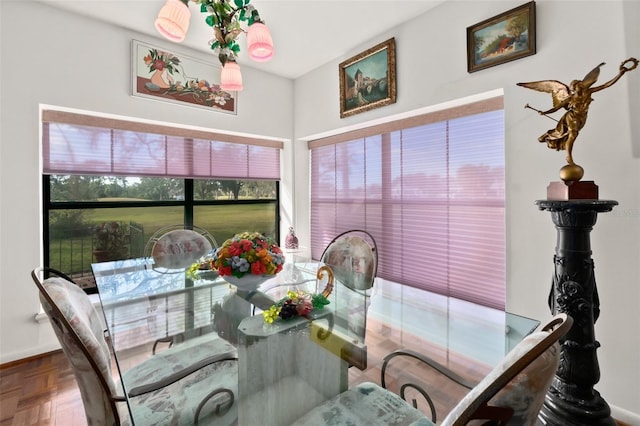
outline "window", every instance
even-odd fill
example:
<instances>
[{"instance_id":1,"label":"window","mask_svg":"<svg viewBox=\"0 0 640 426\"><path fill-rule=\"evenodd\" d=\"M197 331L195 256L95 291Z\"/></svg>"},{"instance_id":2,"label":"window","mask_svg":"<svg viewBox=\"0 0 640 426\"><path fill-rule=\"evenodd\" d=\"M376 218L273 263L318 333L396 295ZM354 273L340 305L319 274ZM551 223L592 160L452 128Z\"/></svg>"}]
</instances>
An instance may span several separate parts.
<instances>
[{"instance_id":1,"label":"window","mask_svg":"<svg viewBox=\"0 0 640 426\"><path fill-rule=\"evenodd\" d=\"M505 307L504 118L501 97L311 142L311 234L312 256L317 259L334 235L349 229L366 229L376 238L380 258L378 276L389 280L501 309Z\"/></svg>"},{"instance_id":2,"label":"window","mask_svg":"<svg viewBox=\"0 0 640 426\"><path fill-rule=\"evenodd\" d=\"M146 242L155 231L165 226L178 224L193 225L208 229L220 244L237 232L251 229L278 238L279 207L278 198L281 142L247 138L104 118L50 110L43 113L43 187L45 264L74 275L90 274L90 264L97 259L96 227L104 223L116 223L124 235L112 239L125 248L114 250L116 258L143 256Z\"/></svg>"}]
</instances>

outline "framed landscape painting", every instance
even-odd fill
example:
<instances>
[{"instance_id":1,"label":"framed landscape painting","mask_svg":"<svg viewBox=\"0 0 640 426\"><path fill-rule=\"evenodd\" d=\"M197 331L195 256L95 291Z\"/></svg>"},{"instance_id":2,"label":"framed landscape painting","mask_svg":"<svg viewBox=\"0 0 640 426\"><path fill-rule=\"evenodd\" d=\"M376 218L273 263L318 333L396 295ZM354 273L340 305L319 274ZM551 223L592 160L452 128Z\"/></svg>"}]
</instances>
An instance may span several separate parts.
<instances>
[{"instance_id":1,"label":"framed landscape painting","mask_svg":"<svg viewBox=\"0 0 640 426\"><path fill-rule=\"evenodd\" d=\"M468 72L473 72L531 55L536 54L535 1L527 3L467 28L467 54Z\"/></svg>"},{"instance_id":2,"label":"framed landscape painting","mask_svg":"<svg viewBox=\"0 0 640 426\"><path fill-rule=\"evenodd\" d=\"M366 111L396 102L396 80L395 39L391 38L339 64L340 94L340 117L342 118Z\"/></svg>"},{"instance_id":3,"label":"framed landscape painting","mask_svg":"<svg viewBox=\"0 0 640 426\"><path fill-rule=\"evenodd\" d=\"M237 114L237 92L230 92L222 90L220 86L220 68L187 56L135 40L132 41L132 91L134 96L149 98L178 104L209 109L215 111L233 114Z\"/></svg>"}]
</instances>

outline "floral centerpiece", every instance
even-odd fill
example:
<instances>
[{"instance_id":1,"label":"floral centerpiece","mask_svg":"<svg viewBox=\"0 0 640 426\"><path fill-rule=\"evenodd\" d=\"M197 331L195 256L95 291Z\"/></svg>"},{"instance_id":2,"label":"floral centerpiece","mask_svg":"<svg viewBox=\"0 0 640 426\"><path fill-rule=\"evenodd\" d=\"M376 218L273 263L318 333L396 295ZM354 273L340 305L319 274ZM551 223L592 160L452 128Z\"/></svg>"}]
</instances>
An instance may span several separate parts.
<instances>
[{"instance_id":1,"label":"floral centerpiece","mask_svg":"<svg viewBox=\"0 0 640 426\"><path fill-rule=\"evenodd\" d=\"M281 250L272 239L256 232L245 232L236 235L232 238L225 241L215 252L211 261L213 269L217 270L220 276L231 282L235 278L240 279L252 275L266 277L279 273L282 269L284 262L284 255Z\"/></svg>"},{"instance_id":2,"label":"floral centerpiece","mask_svg":"<svg viewBox=\"0 0 640 426\"><path fill-rule=\"evenodd\" d=\"M300 290L286 292L288 295L262 313L265 323L272 324L276 319L280 318L285 320L297 316L304 316L308 314L314 309L323 309L325 305L330 303L325 294L313 294Z\"/></svg>"}]
</instances>

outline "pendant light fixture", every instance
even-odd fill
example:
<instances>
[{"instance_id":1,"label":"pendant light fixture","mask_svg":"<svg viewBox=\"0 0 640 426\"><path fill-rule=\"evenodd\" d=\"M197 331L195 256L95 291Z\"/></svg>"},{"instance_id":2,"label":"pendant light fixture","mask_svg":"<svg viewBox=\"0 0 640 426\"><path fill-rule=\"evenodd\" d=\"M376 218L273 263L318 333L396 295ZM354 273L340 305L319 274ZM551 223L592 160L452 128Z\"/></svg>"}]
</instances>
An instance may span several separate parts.
<instances>
[{"instance_id":1,"label":"pendant light fixture","mask_svg":"<svg viewBox=\"0 0 640 426\"><path fill-rule=\"evenodd\" d=\"M164 36L168 39L174 42L182 42L184 39L188 30L190 18L190 12L188 6L180 0L167 0L166 4L161 9L155 22L156 29Z\"/></svg>"},{"instance_id":2,"label":"pendant light fixture","mask_svg":"<svg viewBox=\"0 0 640 426\"><path fill-rule=\"evenodd\" d=\"M274 53L272 38L268 27L261 22L256 22L248 28L247 37L248 52L251 59L258 62L264 62L270 60Z\"/></svg>"},{"instance_id":3,"label":"pendant light fixture","mask_svg":"<svg viewBox=\"0 0 640 426\"><path fill-rule=\"evenodd\" d=\"M161 9L155 22L156 29L165 37L173 42L180 42L184 40L189 26L190 13L188 5L190 1L200 5L200 11L206 15L205 22L212 28L214 37L209 42L210 47L217 55L222 66L221 75L221 89L229 91L239 91L243 89L241 72L236 58L240 50L237 40L238 36L245 31L240 25L246 23L247 45L249 57L255 61L262 62L270 60L274 54L273 41L268 27L261 21L258 11L250 4L250 0L168 0Z\"/></svg>"},{"instance_id":4,"label":"pendant light fixture","mask_svg":"<svg viewBox=\"0 0 640 426\"><path fill-rule=\"evenodd\" d=\"M221 86L222 90L229 91L239 91L243 89L242 77L239 65L234 61L228 60L223 66L221 72Z\"/></svg>"}]
</instances>

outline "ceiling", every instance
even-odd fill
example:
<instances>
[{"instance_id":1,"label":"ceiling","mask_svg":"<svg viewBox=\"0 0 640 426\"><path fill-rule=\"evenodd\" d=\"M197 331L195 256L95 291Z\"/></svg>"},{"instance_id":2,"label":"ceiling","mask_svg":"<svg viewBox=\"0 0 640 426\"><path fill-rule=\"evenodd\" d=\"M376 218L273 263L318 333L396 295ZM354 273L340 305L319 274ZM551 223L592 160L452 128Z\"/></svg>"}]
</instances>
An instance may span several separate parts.
<instances>
[{"instance_id":1,"label":"ceiling","mask_svg":"<svg viewBox=\"0 0 640 426\"><path fill-rule=\"evenodd\" d=\"M252 0L262 19L270 27L275 48L274 59L265 63L256 63L249 60L246 54L245 36L239 39L241 49L238 60L239 64L249 66L284 77L294 79L320 66L337 59L343 60L357 53L353 49L367 42L376 43L384 40L377 40L376 36L431 9L445 0L295 0ZM161 37L154 27L154 19L166 0L37 0L48 4L154 37ZM205 14L200 14L198 5L190 4L191 18L189 31L183 45L211 54L208 43L213 37L210 27L204 22Z\"/></svg>"}]
</instances>

